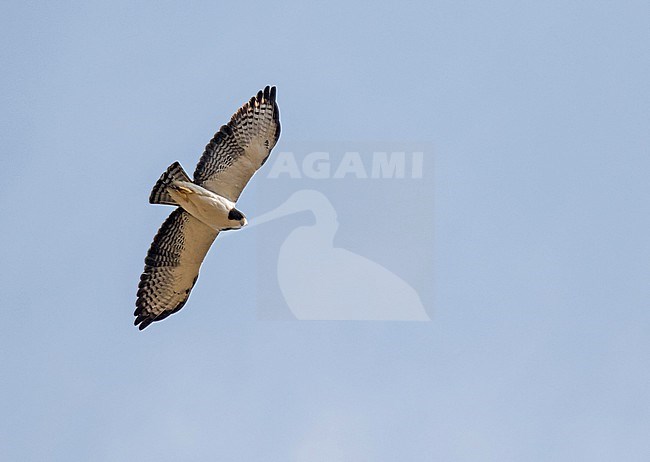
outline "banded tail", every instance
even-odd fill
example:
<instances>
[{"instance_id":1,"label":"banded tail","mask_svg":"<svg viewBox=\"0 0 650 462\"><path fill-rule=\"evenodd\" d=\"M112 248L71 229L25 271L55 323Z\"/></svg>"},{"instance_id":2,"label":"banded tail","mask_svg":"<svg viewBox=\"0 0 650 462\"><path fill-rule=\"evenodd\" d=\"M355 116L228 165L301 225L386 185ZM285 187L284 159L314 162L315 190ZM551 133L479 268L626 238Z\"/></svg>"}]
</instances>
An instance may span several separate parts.
<instances>
[{"instance_id":1,"label":"banded tail","mask_svg":"<svg viewBox=\"0 0 650 462\"><path fill-rule=\"evenodd\" d=\"M168 167L168 168L161 176L154 186L149 199L150 204L178 205L170 195L167 188L175 181L193 182L192 181L179 163L180 162L175 162Z\"/></svg>"}]
</instances>

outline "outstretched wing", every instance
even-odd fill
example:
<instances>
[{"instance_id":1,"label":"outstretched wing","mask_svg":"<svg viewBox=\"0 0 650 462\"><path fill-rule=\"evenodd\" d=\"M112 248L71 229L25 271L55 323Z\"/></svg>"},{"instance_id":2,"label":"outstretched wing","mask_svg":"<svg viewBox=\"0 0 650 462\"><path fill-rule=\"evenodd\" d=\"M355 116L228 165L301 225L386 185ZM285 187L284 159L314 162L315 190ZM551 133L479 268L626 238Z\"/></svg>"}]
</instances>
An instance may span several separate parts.
<instances>
[{"instance_id":1,"label":"outstretched wing","mask_svg":"<svg viewBox=\"0 0 650 462\"><path fill-rule=\"evenodd\" d=\"M267 86L236 112L227 125L222 126L207 146L194 172L194 182L203 187L232 201L236 202L242 191L254 173L264 164L280 135L279 110L276 101L276 88Z\"/></svg>"},{"instance_id":2,"label":"outstretched wing","mask_svg":"<svg viewBox=\"0 0 650 462\"><path fill-rule=\"evenodd\" d=\"M135 313L135 323L141 331L154 321L161 320L181 309L185 304L198 277L200 267L206 254L218 233L180 208L176 208L165 221L156 235L145 259L145 268L140 280Z\"/></svg>"}]
</instances>

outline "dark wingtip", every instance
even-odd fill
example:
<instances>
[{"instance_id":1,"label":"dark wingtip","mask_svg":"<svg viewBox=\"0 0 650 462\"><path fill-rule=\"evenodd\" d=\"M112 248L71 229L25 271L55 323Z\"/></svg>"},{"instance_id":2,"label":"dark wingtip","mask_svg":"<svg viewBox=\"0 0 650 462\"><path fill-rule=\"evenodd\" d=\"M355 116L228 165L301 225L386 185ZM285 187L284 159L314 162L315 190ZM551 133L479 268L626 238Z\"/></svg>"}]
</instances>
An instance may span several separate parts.
<instances>
[{"instance_id":1,"label":"dark wingtip","mask_svg":"<svg viewBox=\"0 0 650 462\"><path fill-rule=\"evenodd\" d=\"M271 87L270 88L270 94L269 98L271 102L275 102L276 98L276 88L277 87L273 86ZM268 86L267 88L269 88Z\"/></svg>"},{"instance_id":2,"label":"dark wingtip","mask_svg":"<svg viewBox=\"0 0 650 462\"><path fill-rule=\"evenodd\" d=\"M141 331L150 325L153 321L153 319L143 316L138 316L134 322L134 325L137 326L140 331Z\"/></svg>"},{"instance_id":3,"label":"dark wingtip","mask_svg":"<svg viewBox=\"0 0 650 462\"><path fill-rule=\"evenodd\" d=\"M226 124L221 127L220 130L222 132L226 135L232 135L233 133L232 128L228 125Z\"/></svg>"}]
</instances>

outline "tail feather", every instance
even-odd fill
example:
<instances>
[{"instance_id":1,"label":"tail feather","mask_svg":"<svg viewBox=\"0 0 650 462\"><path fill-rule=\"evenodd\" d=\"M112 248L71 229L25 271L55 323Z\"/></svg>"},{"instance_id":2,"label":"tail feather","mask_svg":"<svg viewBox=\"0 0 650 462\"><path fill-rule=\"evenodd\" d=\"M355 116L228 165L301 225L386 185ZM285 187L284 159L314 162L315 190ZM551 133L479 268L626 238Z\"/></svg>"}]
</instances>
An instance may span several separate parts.
<instances>
[{"instance_id":1,"label":"tail feather","mask_svg":"<svg viewBox=\"0 0 650 462\"><path fill-rule=\"evenodd\" d=\"M167 188L175 181L180 181L191 182L191 180L178 162L174 162L161 176L153 188L150 196L149 201L152 204L178 205L170 195Z\"/></svg>"}]
</instances>

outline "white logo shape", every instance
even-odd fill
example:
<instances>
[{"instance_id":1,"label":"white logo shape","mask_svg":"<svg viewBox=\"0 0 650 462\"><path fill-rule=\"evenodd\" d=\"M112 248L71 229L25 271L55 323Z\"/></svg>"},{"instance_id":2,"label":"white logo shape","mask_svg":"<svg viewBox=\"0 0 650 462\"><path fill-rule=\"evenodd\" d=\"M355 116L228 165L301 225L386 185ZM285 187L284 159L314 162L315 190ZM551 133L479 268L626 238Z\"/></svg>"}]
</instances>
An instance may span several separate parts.
<instances>
[{"instance_id":1,"label":"white logo shape","mask_svg":"<svg viewBox=\"0 0 650 462\"><path fill-rule=\"evenodd\" d=\"M280 248L277 269L279 287L291 312L300 320L385 320L426 321L430 320L416 291L405 281L383 266L369 259L345 249L334 247L333 242L338 226L337 215L332 204L323 193L313 190L299 190L279 207L251 221L251 228L290 214L305 211L312 211L316 224L295 228L286 238Z\"/></svg>"}]
</instances>

